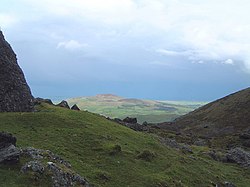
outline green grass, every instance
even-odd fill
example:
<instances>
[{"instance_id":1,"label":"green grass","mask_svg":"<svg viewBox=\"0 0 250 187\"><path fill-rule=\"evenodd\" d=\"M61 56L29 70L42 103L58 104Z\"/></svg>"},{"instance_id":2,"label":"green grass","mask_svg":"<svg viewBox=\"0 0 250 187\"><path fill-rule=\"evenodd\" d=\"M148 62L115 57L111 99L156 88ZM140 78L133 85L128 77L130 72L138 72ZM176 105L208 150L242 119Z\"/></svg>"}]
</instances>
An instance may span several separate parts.
<instances>
[{"instance_id":1,"label":"green grass","mask_svg":"<svg viewBox=\"0 0 250 187\"><path fill-rule=\"evenodd\" d=\"M152 135L134 131L107 120L101 116L87 112L79 112L51 106L44 104L38 108L39 112L31 113L0 113L0 130L10 132L17 137L17 146L23 147L32 146L36 148L48 149L58 154L66 160L70 161L74 170L89 180L94 186L121 187L125 186L136 187L179 186L201 187L214 186L211 184L226 181L232 182L239 187L244 187L250 184L250 172L235 165L231 164L226 164L214 161L202 154L204 148L194 147L195 152L192 156L196 159L191 158L189 154L185 154L173 149L168 148L160 144L157 138ZM0 170L0 186L38 186L42 184L34 182L30 178L23 174L19 175L20 166L12 166L10 167L1 165ZM154 155L148 160L143 158L145 151L149 155ZM44 179L44 186L50 182Z\"/></svg>"},{"instance_id":2,"label":"green grass","mask_svg":"<svg viewBox=\"0 0 250 187\"><path fill-rule=\"evenodd\" d=\"M132 99L126 99L118 96L112 95L107 95L99 95L91 97L84 97L68 99L70 105L76 104L83 110L87 110L94 113L102 114L109 117L114 118L118 118L122 119L128 116L137 118L139 123L146 121L150 123L158 123L162 122L171 121L182 115L183 115L205 104L205 102L198 102L176 101L160 101Z\"/></svg>"}]
</instances>

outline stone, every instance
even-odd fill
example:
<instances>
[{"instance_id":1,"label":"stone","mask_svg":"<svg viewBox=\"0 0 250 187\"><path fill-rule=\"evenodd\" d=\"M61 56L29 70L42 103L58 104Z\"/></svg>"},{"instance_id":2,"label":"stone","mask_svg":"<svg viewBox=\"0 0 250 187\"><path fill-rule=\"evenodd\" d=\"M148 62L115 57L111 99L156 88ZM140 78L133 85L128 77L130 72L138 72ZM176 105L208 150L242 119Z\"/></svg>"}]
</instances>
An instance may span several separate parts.
<instances>
[{"instance_id":1,"label":"stone","mask_svg":"<svg viewBox=\"0 0 250 187\"><path fill-rule=\"evenodd\" d=\"M123 118L123 122L127 123L136 124L137 122L137 118L133 118L127 117L124 119Z\"/></svg>"},{"instance_id":2,"label":"stone","mask_svg":"<svg viewBox=\"0 0 250 187\"><path fill-rule=\"evenodd\" d=\"M0 33L0 112L30 112L34 110L34 99L32 95L29 87L25 79L22 69L18 66L16 55L12 49L10 45L5 39L1 30Z\"/></svg>"},{"instance_id":3,"label":"stone","mask_svg":"<svg viewBox=\"0 0 250 187\"><path fill-rule=\"evenodd\" d=\"M227 161L230 162L236 163L244 167L248 167L249 169L250 165L250 152L244 150L244 149L237 147L238 148L234 148L228 151L228 153L226 155Z\"/></svg>"},{"instance_id":4,"label":"stone","mask_svg":"<svg viewBox=\"0 0 250 187\"><path fill-rule=\"evenodd\" d=\"M45 169L41 162L39 161L29 161L29 162L24 165L23 167L22 165L21 172L24 173L25 173L30 170L37 173L42 174L43 174L43 173Z\"/></svg>"},{"instance_id":5,"label":"stone","mask_svg":"<svg viewBox=\"0 0 250 187\"><path fill-rule=\"evenodd\" d=\"M193 152L189 145L183 144L178 143L175 139L165 138L160 138L161 143L169 147L180 150L185 153L193 153Z\"/></svg>"},{"instance_id":6,"label":"stone","mask_svg":"<svg viewBox=\"0 0 250 187\"><path fill-rule=\"evenodd\" d=\"M55 105L61 107L65 108L70 109L69 105L68 105L67 101L63 100L63 102L62 100L59 104Z\"/></svg>"},{"instance_id":7,"label":"stone","mask_svg":"<svg viewBox=\"0 0 250 187\"><path fill-rule=\"evenodd\" d=\"M71 164L68 162L59 157L59 156L48 150L37 149L32 147L28 147L30 148L26 148L22 149L21 156L23 156L27 159L28 158L35 159L28 162L22 166L20 171L23 173L26 173L30 171L34 173L33 174L37 176L44 175L50 175L52 179L53 187L66 187L79 186L88 187L90 186L86 179L82 177L71 169Z\"/></svg>"},{"instance_id":8,"label":"stone","mask_svg":"<svg viewBox=\"0 0 250 187\"><path fill-rule=\"evenodd\" d=\"M15 147L16 143L16 138L11 135L12 134L5 133L1 132L3 133L0 133L0 163L2 162L13 163L17 163L19 161L20 153L19 149Z\"/></svg>"},{"instance_id":9,"label":"stone","mask_svg":"<svg viewBox=\"0 0 250 187\"><path fill-rule=\"evenodd\" d=\"M81 111L80 110L80 109L75 103L71 108L71 110Z\"/></svg>"}]
</instances>

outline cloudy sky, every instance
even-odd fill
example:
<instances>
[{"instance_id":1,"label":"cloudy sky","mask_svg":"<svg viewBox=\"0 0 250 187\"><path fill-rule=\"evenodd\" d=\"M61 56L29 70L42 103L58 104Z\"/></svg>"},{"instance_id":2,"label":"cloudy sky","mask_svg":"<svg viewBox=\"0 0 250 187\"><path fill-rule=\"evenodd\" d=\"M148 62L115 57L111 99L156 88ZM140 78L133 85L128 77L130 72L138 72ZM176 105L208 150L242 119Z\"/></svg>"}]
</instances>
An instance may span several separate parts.
<instances>
[{"instance_id":1,"label":"cloudy sky","mask_svg":"<svg viewBox=\"0 0 250 187\"><path fill-rule=\"evenodd\" d=\"M62 0L0 0L0 26L9 42L14 49L18 56L19 63L23 70L35 96L47 97L55 99L104 93L111 93L127 97L175 100L204 100L209 101L250 86L250 0L211 0L207 1L193 0Z\"/></svg>"}]
</instances>

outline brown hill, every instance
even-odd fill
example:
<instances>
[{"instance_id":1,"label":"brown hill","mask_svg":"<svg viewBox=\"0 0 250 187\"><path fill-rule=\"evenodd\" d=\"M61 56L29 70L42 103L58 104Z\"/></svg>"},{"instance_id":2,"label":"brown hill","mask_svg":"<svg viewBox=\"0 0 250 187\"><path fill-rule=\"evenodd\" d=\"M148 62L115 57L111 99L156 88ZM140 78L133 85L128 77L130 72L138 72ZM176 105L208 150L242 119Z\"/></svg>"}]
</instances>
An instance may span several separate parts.
<instances>
[{"instance_id":1,"label":"brown hill","mask_svg":"<svg viewBox=\"0 0 250 187\"><path fill-rule=\"evenodd\" d=\"M212 146L217 147L229 147L237 145L242 145L250 148L250 88L248 88L232 94L203 106L181 117L176 119L173 123L163 123L155 125L162 130L169 131L177 132L177 134L180 134L179 138L184 137L184 141L190 141L190 143L194 143L203 139L202 141L206 140L206 142Z\"/></svg>"},{"instance_id":2,"label":"brown hill","mask_svg":"<svg viewBox=\"0 0 250 187\"><path fill-rule=\"evenodd\" d=\"M178 118L175 122L176 127L182 131L187 132L191 132L196 133L203 136L218 136L227 135L233 133L240 133L244 130L250 127L250 87L241 91L237 92L215 101L204 106L182 117Z\"/></svg>"}]
</instances>

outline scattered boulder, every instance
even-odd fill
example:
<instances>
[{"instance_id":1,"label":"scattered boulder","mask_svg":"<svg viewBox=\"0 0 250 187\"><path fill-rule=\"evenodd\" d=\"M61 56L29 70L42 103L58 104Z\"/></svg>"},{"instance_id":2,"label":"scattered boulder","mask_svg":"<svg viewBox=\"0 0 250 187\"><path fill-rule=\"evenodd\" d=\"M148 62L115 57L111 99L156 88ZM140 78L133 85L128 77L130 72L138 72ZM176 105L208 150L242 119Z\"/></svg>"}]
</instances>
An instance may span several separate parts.
<instances>
[{"instance_id":1,"label":"scattered boulder","mask_svg":"<svg viewBox=\"0 0 250 187\"><path fill-rule=\"evenodd\" d=\"M80 109L75 103L71 108L71 110L81 111L80 110Z\"/></svg>"},{"instance_id":2,"label":"scattered boulder","mask_svg":"<svg viewBox=\"0 0 250 187\"><path fill-rule=\"evenodd\" d=\"M250 165L250 152L244 150L244 149L237 147L238 148L234 148L229 151L228 152L226 155L228 163L229 162L231 162L236 163L244 167L248 167L249 169Z\"/></svg>"},{"instance_id":3,"label":"scattered boulder","mask_svg":"<svg viewBox=\"0 0 250 187\"><path fill-rule=\"evenodd\" d=\"M136 118L132 118L126 117L126 118L122 120L118 118L113 119L112 121L113 121L119 124L127 127L132 129L136 131L148 131L149 129L150 128L146 125L142 125L138 123L137 124L137 120Z\"/></svg>"},{"instance_id":4,"label":"scattered boulder","mask_svg":"<svg viewBox=\"0 0 250 187\"><path fill-rule=\"evenodd\" d=\"M132 124L136 124L137 122L137 118L133 118L127 117L121 121L123 121L123 122Z\"/></svg>"},{"instance_id":5,"label":"scattered boulder","mask_svg":"<svg viewBox=\"0 0 250 187\"><path fill-rule=\"evenodd\" d=\"M1 132L0 135L0 163L4 162L11 163L17 163L19 160L20 152L18 148L16 148L16 138L12 136L13 135L7 133Z\"/></svg>"},{"instance_id":6,"label":"scattered boulder","mask_svg":"<svg viewBox=\"0 0 250 187\"><path fill-rule=\"evenodd\" d=\"M169 147L180 150L185 153L193 153L192 149L190 148L191 147L185 144L181 144L176 141L176 140L168 138L160 138L161 143Z\"/></svg>"},{"instance_id":7,"label":"scattered boulder","mask_svg":"<svg viewBox=\"0 0 250 187\"><path fill-rule=\"evenodd\" d=\"M47 99L39 98L39 97L34 99L36 100L34 101L35 105L43 103L48 103L46 104L54 105L52 101L50 100L52 99Z\"/></svg>"},{"instance_id":8,"label":"scattered boulder","mask_svg":"<svg viewBox=\"0 0 250 187\"><path fill-rule=\"evenodd\" d=\"M69 105L68 105L67 101L63 100L63 102L62 100L59 104L55 105L61 107L65 108L70 109Z\"/></svg>"},{"instance_id":9,"label":"scattered boulder","mask_svg":"<svg viewBox=\"0 0 250 187\"><path fill-rule=\"evenodd\" d=\"M32 95L29 87L25 79L22 69L18 66L16 55L12 49L10 45L5 39L1 30L0 33L0 102L0 112L29 112L33 111L34 107L34 99Z\"/></svg>"}]
</instances>

